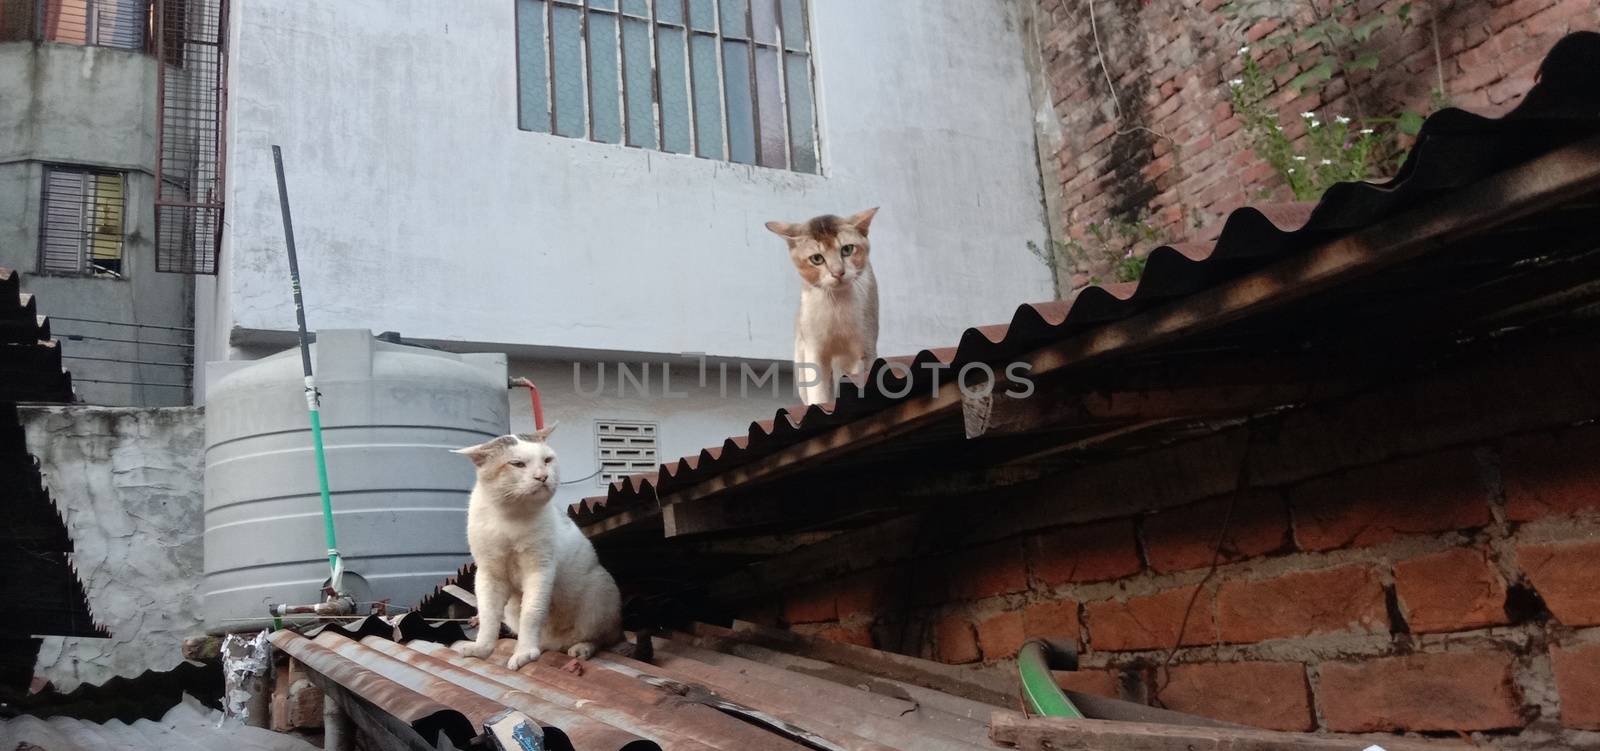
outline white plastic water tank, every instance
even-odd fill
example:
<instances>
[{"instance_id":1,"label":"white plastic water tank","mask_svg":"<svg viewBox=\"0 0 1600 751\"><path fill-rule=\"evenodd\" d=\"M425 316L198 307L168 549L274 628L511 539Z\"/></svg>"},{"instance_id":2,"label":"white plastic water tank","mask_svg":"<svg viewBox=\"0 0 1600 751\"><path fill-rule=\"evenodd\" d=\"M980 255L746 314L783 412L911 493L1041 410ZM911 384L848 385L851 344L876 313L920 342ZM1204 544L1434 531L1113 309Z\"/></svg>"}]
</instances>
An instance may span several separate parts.
<instances>
[{"instance_id":1,"label":"white plastic water tank","mask_svg":"<svg viewBox=\"0 0 1600 751\"><path fill-rule=\"evenodd\" d=\"M470 558L465 536L465 508L474 477L470 462L447 451L509 432L506 358L500 354L455 354L379 341L367 330L319 331L311 353L317 385L322 396L321 415L338 545L354 583L369 590L371 600L389 598L396 607L413 604ZM207 363L204 610L210 628L226 628L267 616L267 603L314 604L329 573L317 473L298 349L258 360Z\"/></svg>"}]
</instances>

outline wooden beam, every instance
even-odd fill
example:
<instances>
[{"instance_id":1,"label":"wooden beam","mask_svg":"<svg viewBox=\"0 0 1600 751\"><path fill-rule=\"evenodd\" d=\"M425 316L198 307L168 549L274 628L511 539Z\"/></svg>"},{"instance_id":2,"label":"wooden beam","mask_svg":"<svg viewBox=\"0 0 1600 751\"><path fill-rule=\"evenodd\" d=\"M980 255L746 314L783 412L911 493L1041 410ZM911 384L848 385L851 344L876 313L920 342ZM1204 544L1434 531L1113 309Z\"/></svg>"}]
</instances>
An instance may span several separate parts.
<instances>
[{"instance_id":1,"label":"wooden beam","mask_svg":"<svg viewBox=\"0 0 1600 751\"><path fill-rule=\"evenodd\" d=\"M1568 145L1461 189L1420 209L1406 212L1348 236L1336 239L1305 253L1296 254L1240 279L1191 294L1171 305L1097 327L1073 339L1039 349L1030 356L1031 375L1041 375L1105 355L1154 346L1317 294L1335 285L1388 268L1475 233L1479 233L1600 190L1600 135Z\"/></svg>"},{"instance_id":2,"label":"wooden beam","mask_svg":"<svg viewBox=\"0 0 1600 751\"><path fill-rule=\"evenodd\" d=\"M1399 264L1461 238L1600 190L1600 137L1589 137L1469 186L1424 208L1404 213L1364 230L1292 256L1244 277L1192 294L1166 306L1097 327L1077 337L1038 349L1021 359L1031 364L1030 377L1037 377L1092 360L1154 347L1306 298L1341 283ZM664 504L692 501L793 473L804 463L869 449L929 422L958 414L962 398L956 383L945 383L933 398L913 400L846 424L662 498Z\"/></svg>"},{"instance_id":3,"label":"wooden beam","mask_svg":"<svg viewBox=\"0 0 1600 751\"><path fill-rule=\"evenodd\" d=\"M997 711L991 716L990 739L998 743L1029 751L1350 751L1374 743L1389 751L1454 751L1475 748L1455 740L1424 740L1383 735L1355 736L1320 735L1253 729L1207 728L1120 721L1054 718L1023 718L1013 712Z\"/></svg>"},{"instance_id":4,"label":"wooden beam","mask_svg":"<svg viewBox=\"0 0 1600 751\"><path fill-rule=\"evenodd\" d=\"M952 414L959 405L960 392L954 383L944 385L935 397L902 403L788 447L764 458L717 475L682 491L662 496L663 505L697 500L738 487L770 480L798 470L796 465L866 449L912 431L927 423Z\"/></svg>"},{"instance_id":5,"label":"wooden beam","mask_svg":"<svg viewBox=\"0 0 1600 751\"><path fill-rule=\"evenodd\" d=\"M942 471L931 478L924 468L917 471L886 469L817 478L817 484L831 488L827 493L770 486L759 492L728 493L688 503L679 502L665 507L662 513L664 535L668 538L761 528L781 524L838 524L891 510L924 504L946 498L1000 490L1042 478L1059 469L1047 464Z\"/></svg>"},{"instance_id":6,"label":"wooden beam","mask_svg":"<svg viewBox=\"0 0 1600 751\"><path fill-rule=\"evenodd\" d=\"M1202 362L1183 367L1117 374L1116 384L1109 386L1077 379L1054 378L1037 380L1033 393L1024 398L1012 398L1001 392L963 402L965 435L972 438L1022 434L1073 427L1105 426L1108 432L1129 424L1220 416L1246 416L1278 408L1335 398L1374 380L1376 369L1365 363L1344 367L1318 356L1240 356ZM1341 372L1360 368L1361 374Z\"/></svg>"}]
</instances>

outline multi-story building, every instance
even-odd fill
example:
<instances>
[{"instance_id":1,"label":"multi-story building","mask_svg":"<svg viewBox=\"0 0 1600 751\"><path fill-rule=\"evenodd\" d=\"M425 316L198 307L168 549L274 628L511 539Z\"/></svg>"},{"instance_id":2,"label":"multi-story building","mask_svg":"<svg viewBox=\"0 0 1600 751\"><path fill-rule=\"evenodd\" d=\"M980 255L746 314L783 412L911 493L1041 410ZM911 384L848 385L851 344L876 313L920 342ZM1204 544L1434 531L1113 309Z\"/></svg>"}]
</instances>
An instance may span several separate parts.
<instances>
[{"instance_id":1,"label":"multi-story building","mask_svg":"<svg viewBox=\"0 0 1600 751\"><path fill-rule=\"evenodd\" d=\"M780 241L762 223L882 207L872 226L872 257L882 292L881 353L892 355L953 341L971 321L1008 320L1017 303L1050 297L1050 273L1026 249L1047 236L1017 4L1003 0L921 3L779 0L482 0L465 4L416 0L234 0L230 5L225 222L217 275L198 279L197 325L199 360L255 358L293 345L295 325L271 146L282 146L310 328L363 328L450 350L507 352L514 372L538 382L570 480L601 472L564 495L589 495L608 478L710 445L797 400L791 387L739 377L790 360L800 281ZM514 429L532 428L526 395L513 394ZM619 362L642 384L618 378Z\"/></svg>"},{"instance_id":2,"label":"multi-story building","mask_svg":"<svg viewBox=\"0 0 1600 751\"><path fill-rule=\"evenodd\" d=\"M218 85L222 53L216 33L220 11L218 0L154 3L149 0L9 0L0 4L0 175L0 265L22 271L65 349L81 401L134 407L190 403L193 356L193 271L208 271L214 257L217 210L190 195L215 181L222 99Z\"/></svg>"}]
</instances>

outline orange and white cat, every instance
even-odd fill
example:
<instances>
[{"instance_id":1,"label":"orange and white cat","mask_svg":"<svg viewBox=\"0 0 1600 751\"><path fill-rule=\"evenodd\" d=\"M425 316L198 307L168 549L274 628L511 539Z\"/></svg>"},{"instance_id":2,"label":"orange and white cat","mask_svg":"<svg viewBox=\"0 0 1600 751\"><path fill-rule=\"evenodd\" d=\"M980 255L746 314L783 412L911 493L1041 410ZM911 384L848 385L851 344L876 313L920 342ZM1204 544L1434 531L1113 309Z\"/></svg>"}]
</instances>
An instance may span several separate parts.
<instances>
[{"instance_id":1,"label":"orange and white cat","mask_svg":"<svg viewBox=\"0 0 1600 751\"><path fill-rule=\"evenodd\" d=\"M825 404L836 399L835 386L844 375L863 375L877 356L878 318L878 288L870 263L869 227L878 209L872 208L845 218L826 214L797 225L775 221L766 223L766 228L785 239L792 261L802 280L800 307L796 321L795 344L795 377L800 399L807 404Z\"/></svg>"}]
</instances>

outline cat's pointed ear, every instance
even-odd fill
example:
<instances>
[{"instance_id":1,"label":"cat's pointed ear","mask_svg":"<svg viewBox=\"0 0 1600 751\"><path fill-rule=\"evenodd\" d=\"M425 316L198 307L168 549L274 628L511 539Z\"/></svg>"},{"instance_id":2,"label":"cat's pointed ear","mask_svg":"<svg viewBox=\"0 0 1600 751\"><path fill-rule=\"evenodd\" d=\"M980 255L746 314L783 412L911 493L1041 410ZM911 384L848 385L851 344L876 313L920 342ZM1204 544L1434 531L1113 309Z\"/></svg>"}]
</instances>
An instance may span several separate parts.
<instances>
[{"instance_id":1,"label":"cat's pointed ear","mask_svg":"<svg viewBox=\"0 0 1600 751\"><path fill-rule=\"evenodd\" d=\"M452 450L452 453L465 455L477 466L481 466L496 454L510 444L515 442L515 437L501 436L477 445Z\"/></svg>"},{"instance_id":2,"label":"cat's pointed ear","mask_svg":"<svg viewBox=\"0 0 1600 751\"><path fill-rule=\"evenodd\" d=\"M548 437L558 426L560 422L553 422L544 428L534 431L533 435L538 442L547 442Z\"/></svg>"},{"instance_id":3,"label":"cat's pointed ear","mask_svg":"<svg viewBox=\"0 0 1600 751\"><path fill-rule=\"evenodd\" d=\"M787 223L779 221L770 221L765 223L765 227L770 231L788 240L794 240L801 236L803 228L799 225Z\"/></svg>"},{"instance_id":4,"label":"cat's pointed ear","mask_svg":"<svg viewBox=\"0 0 1600 751\"><path fill-rule=\"evenodd\" d=\"M475 466L481 466L500 448L494 440L481 444L452 450L452 453L464 455L470 459Z\"/></svg>"},{"instance_id":5,"label":"cat's pointed ear","mask_svg":"<svg viewBox=\"0 0 1600 751\"><path fill-rule=\"evenodd\" d=\"M848 218L847 222L856 228L859 233L863 235L868 235L870 225L875 215L879 211L878 207L874 207L855 214Z\"/></svg>"}]
</instances>

